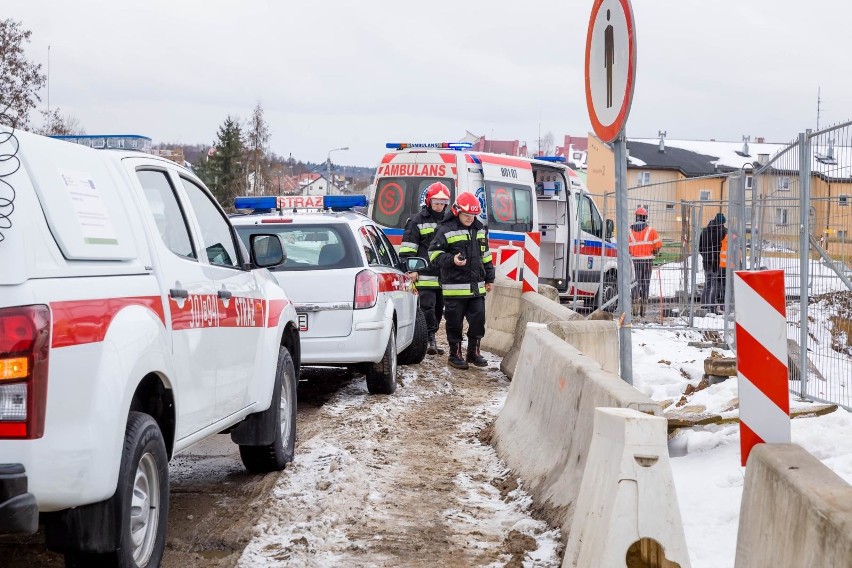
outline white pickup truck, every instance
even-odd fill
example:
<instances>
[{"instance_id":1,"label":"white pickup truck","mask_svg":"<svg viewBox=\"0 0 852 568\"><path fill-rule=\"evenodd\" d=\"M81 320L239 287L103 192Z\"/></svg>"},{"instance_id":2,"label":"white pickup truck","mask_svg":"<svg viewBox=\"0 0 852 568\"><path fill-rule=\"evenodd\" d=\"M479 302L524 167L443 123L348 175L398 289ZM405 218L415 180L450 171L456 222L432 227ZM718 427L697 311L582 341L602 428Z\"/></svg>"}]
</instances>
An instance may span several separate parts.
<instances>
[{"instance_id":1,"label":"white pickup truck","mask_svg":"<svg viewBox=\"0 0 852 568\"><path fill-rule=\"evenodd\" d=\"M65 553L67 566L159 566L164 549L169 497L168 460L176 453L212 435L229 431L248 470L256 473L282 469L292 458L295 438L296 384L300 353L297 316L290 301L266 268L285 262L280 238L269 234L254 234L249 248L263 251L262 259L248 252L213 196L190 171L170 161L138 151L96 149L0 127L0 534L36 532L41 516L49 548ZM116 148L145 144L142 137L82 138L77 141Z\"/></svg>"}]
</instances>

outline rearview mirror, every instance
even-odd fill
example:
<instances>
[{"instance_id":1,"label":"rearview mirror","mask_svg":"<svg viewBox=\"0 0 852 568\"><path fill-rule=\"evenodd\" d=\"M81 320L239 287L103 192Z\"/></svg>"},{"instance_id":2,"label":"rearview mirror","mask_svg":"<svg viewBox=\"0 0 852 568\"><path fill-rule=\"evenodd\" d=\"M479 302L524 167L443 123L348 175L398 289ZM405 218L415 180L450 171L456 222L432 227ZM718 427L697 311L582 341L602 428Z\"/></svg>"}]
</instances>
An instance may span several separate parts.
<instances>
[{"instance_id":1,"label":"rearview mirror","mask_svg":"<svg viewBox=\"0 0 852 568\"><path fill-rule=\"evenodd\" d=\"M428 263L424 258L418 257L407 257L403 262L403 270L406 272L420 272L428 267Z\"/></svg>"},{"instance_id":2,"label":"rearview mirror","mask_svg":"<svg viewBox=\"0 0 852 568\"><path fill-rule=\"evenodd\" d=\"M605 224L606 229L605 232L605 240L610 241L614 232L614 223L612 219L606 219Z\"/></svg>"},{"instance_id":3,"label":"rearview mirror","mask_svg":"<svg viewBox=\"0 0 852 568\"><path fill-rule=\"evenodd\" d=\"M253 264L258 267L265 268L277 266L283 264L286 260L287 256L280 239L276 234L255 234L250 236L250 242L251 256Z\"/></svg>"}]
</instances>

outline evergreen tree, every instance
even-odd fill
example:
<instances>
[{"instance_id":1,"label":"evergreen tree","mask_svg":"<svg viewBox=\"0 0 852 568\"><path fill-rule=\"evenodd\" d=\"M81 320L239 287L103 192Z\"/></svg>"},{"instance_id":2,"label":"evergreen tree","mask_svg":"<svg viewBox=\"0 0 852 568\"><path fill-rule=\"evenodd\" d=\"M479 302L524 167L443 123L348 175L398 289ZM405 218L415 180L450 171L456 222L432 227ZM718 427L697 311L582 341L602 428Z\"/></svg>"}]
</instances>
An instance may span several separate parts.
<instances>
[{"instance_id":1,"label":"evergreen tree","mask_svg":"<svg viewBox=\"0 0 852 568\"><path fill-rule=\"evenodd\" d=\"M10 19L0 20L0 122L9 126L26 129L29 124L29 114L40 99L38 92L46 83L46 76L41 73L41 65L30 62L24 55L23 44L30 41L31 31L22 29L20 22Z\"/></svg>"},{"instance_id":2,"label":"evergreen tree","mask_svg":"<svg viewBox=\"0 0 852 568\"><path fill-rule=\"evenodd\" d=\"M221 205L225 208L233 207L234 198L245 193L245 174L243 166L244 145L242 137L242 132L238 122L229 115L218 129L217 140L210 155L201 159L195 168L197 174L211 190Z\"/></svg>"}]
</instances>

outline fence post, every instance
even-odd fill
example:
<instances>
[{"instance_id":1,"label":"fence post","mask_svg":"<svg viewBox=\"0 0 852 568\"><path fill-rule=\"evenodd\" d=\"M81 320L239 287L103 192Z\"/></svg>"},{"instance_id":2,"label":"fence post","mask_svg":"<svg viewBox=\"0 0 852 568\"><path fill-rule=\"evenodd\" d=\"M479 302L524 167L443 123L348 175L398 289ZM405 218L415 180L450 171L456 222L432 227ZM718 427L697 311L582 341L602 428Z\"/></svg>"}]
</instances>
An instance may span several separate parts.
<instances>
[{"instance_id":1,"label":"fence post","mask_svg":"<svg viewBox=\"0 0 852 568\"><path fill-rule=\"evenodd\" d=\"M688 304L686 294L691 293L689 274L689 254L687 251L687 247L691 239L689 239L692 227L690 223L692 219L691 211L684 200L681 200L681 258L679 259L682 264L682 280L684 295L684 302Z\"/></svg>"},{"instance_id":2,"label":"fence post","mask_svg":"<svg viewBox=\"0 0 852 568\"><path fill-rule=\"evenodd\" d=\"M608 194L605 190L603 196L603 205L602 209L603 223L601 239L601 249L599 271L599 288L598 297L602 300L598 303L602 305L605 300L603 292L604 282L604 267L605 255L606 237L607 205ZM595 309L599 309L598 305Z\"/></svg>"},{"instance_id":3,"label":"fence post","mask_svg":"<svg viewBox=\"0 0 852 568\"><path fill-rule=\"evenodd\" d=\"M799 149L800 229L800 339L799 354L800 397L804 399L807 394L808 368L807 352L808 338L809 260L810 206L811 148L811 130L807 129L805 133L799 133Z\"/></svg>"},{"instance_id":4,"label":"fence post","mask_svg":"<svg viewBox=\"0 0 852 568\"><path fill-rule=\"evenodd\" d=\"M691 258L690 277L691 281L690 290L690 303L689 326L690 328L694 327L695 307L695 296L697 285L697 274L698 258L699 254L698 245L703 217L703 204L699 203L698 208L692 207L692 226L693 236L691 248ZM707 284L705 274L705 287Z\"/></svg>"}]
</instances>

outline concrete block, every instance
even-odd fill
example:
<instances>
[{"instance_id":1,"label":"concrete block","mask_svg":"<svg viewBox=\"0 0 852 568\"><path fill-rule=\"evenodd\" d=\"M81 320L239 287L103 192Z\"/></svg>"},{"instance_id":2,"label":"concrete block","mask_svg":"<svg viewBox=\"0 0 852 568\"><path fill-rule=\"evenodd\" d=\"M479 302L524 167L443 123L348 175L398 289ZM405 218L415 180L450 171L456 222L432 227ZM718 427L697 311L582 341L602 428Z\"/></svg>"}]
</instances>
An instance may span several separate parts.
<instances>
[{"instance_id":1,"label":"concrete block","mask_svg":"<svg viewBox=\"0 0 852 568\"><path fill-rule=\"evenodd\" d=\"M526 331L519 354L517 369L503 408L495 422L492 439L499 455L526 484L526 488L549 521L563 528L563 537L567 536L592 437L595 407L632 408L641 412L662 415L661 409L654 401L613 374L603 370L599 364L542 327L530 326Z\"/></svg>"},{"instance_id":2,"label":"concrete block","mask_svg":"<svg viewBox=\"0 0 852 568\"><path fill-rule=\"evenodd\" d=\"M563 568L598 566L626 566L628 554L640 562L628 565L655 566L677 565L681 568L689 568L690 564L668 453L666 419L623 408L596 408L594 414L594 432L563 560Z\"/></svg>"},{"instance_id":3,"label":"concrete block","mask_svg":"<svg viewBox=\"0 0 852 568\"><path fill-rule=\"evenodd\" d=\"M747 464L739 522L735 568L774 568L780 566L793 566L829 568L850 568L852 564L852 487L804 449L794 444L759 444L752 449Z\"/></svg>"},{"instance_id":4,"label":"concrete block","mask_svg":"<svg viewBox=\"0 0 852 568\"><path fill-rule=\"evenodd\" d=\"M508 377L513 378L519 353L527 323L532 322L547 324L558 321L571 321L584 320L583 316L569 308L535 293L528 292L521 295L520 309L516 327L513 331L514 338L512 347L506 354L501 362L501 369Z\"/></svg>"},{"instance_id":5,"label":"concrete block","mask_svg":"<svg viewBox=\"0 0 852 568\"><path fill-rule=\"evenodd\" d=\"M504 277L498 277L491 293L486 296L486 333L481 342L482 349L503 357L511 348L514 342L514 336L520 311L522 288L522 283L514 281Z\"/></svg>"},{"instance_id":6,"label":"concrete block","mask_svg":"<svg viewBox=\"0 0 852 568\"><path fill-rule=\"evenodd\" d=\"M561 321L548 324L548 329L555 335L564 341L572 345L585 355L590 357L600 364L603 369L614 374L618 374L619 364L619 349L618 328L616 322L600 320L578 320L574 321Z\"/></svg>"},{"instance_id":7,"label":"concrete block","mask_svg":"<svg viewBox=\"0 0 852 568\"><path fill-rule=\"evenodd\" d=\"M545 284L539 283L538 288L538 293L542 296L552 301L559 303L559 295L558 291L555 287Z\"/></svg>"}]
</instances>

